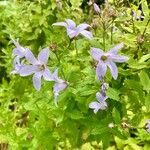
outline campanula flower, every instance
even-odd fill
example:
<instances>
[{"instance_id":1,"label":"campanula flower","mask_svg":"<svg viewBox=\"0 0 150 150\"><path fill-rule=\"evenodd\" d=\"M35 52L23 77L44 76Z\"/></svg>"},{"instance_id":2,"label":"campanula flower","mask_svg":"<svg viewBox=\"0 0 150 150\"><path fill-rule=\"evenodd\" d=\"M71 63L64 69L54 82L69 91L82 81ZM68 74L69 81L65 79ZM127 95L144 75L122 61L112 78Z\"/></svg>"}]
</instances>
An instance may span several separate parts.
<instances>
[{"instance_id":1,"label":"campanula flower","mask_svg":"<svg viewBox=\"0 0 150 150\"><path fill-rule=\"evenodd\" d=\"M70 38L71 39L76 37L80 34L89 39L92 39L93 37L92 33L90 31L84 30L86 29L91 26L85 23L79 24L77 27L74 21L70 19L66 19L65 22L58 22L51 25L58 26L64 26L67 30L67 34Z\"/></svg>"},{"instance_id":2,"label":"campanula flower","mask_svg":"<svg viewBox=\"0 0 150 150\"><path fill-rule=\"evenodd\" d=\"M115 47L111 49L107 52L103 52L101 49L97 48L91 48L91 54L94 59L98 62L96 69L96 74L99 80L102 80L106 73L107 69L107 67L109 67L112 77L116 80L118 76L118 69L115 63L116 62L120 63L128 61L128 57L124 56L121 56L117 54L120 48L121 49L123 47L123 43L116 45Z\"/></svg>"},{"instance_id":3,"label":"campanula flower","mask_svg":"<svg viewBox=\"0 0 150 150\"><path fill-rule=\"evenodd\" d=\"M94 10L97 14L100 14L100 10L99 6L95 3L93 4Z\"/></svg>"},{"instance_id":4,"label":"campanula flower","mask_svg":"<svg viewBox=\"0 0 150 150\"><path fill-rule=\"evenodd\" d=\"M147 126L146 124L147 132L149 132L150 134L150 119L148 120L147 121Z\"/></svg>"},{"instance_id":5,"label":"campanula flower","mask_svg":"<svg viewBox=\"0 0 150 150\"><path fill-rule=\"evenodd\" d=\"M60 92L66 88L67 86L67 82L63 80L58 77L58 69L56 69L53 74L53 78L55 82L53 89L54 96L54 100L56 107L57 105L57 100Z\"/></svg>"},{"instance_id":6,"label":"campanula flower","mask_svg":"<svg viewBox=\"0 0 150 150\"><path fill-rule=\"evenodd\" d=\"M24 65L19 71L20 76L27 76L33 74L34 74L33 77L33 84L35 88L35 89L39 91L41 87L41 77L43 76L45 80L49 81L53 81L54 80L52 76L52 74L48 68L46 64L47 64L48 59L49 55L49 49L47 48L43 48L45 49L42 49L40 53L38 55L37 59L36 59L31 51L30 50L30 55L28 55L26 56L26 60L27 60L32 64L26 65Z\"/></svg>"},{"instance_id":7,"label":"campanula flower","mask_svg":"<svg viewBox=\"0 0 150 150\"><path fill-rule=\"evenodd\" d=\"M20 69L24 66L24 61L23 59L20 63L20 58L19 57L15 57L14 61L13 62L14 70L10 72L12 73L10 74L19 74Z\"/></svg>"},{"instance_id":8,"label":"campanula flower","mask_svg":"<svg viewBox=\"0 0 150 150\"><path fill-rule=\"evenodd\" d=\"M31 51L27 48L22 47L19 43L18 41L12 40L15 46L16 46L13 50L13 52L12 52L15 57L23 58L24 57L27 55L30 55Z\"/></svg>"},{"instance_id":9,"label":"campanula flower","mask_svg":"<svg viewBox=\"0 0 150 150\"><path fill-rule=\"evenodd\" d=\"M97 101L93 102L92 101L89 105L89 108L93 109L94 113L97 113L99 109L100 110L101 108L101 110L105 110L107 106L106 100L107 98L106 94L105 97L102 93L98 92L97 91L96 96Z\"/></svg>"}]
</instances>

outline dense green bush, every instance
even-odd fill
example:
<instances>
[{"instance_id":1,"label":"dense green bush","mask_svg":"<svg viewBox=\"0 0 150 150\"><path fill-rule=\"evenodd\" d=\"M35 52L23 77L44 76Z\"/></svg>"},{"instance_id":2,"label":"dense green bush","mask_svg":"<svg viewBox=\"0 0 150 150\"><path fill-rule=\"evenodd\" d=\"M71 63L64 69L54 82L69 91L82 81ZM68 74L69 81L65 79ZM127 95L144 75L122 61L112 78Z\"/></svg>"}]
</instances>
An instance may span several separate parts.
<instances>
[{"instance_id":1,"label":"dense green bush","mask_svg":"<svg viewBox=\"0 0 150 150\"><path fill-rule=\"evenodd\" d=\"M100 5L100 13L98 14L94 11L92 3L87 4L87 1L77 0L39 0L35 1L11 0L9 1L0 1L0 70L0 149L21 150L29 149L30 150L73 149L102 149L149 150L150 148L150 136L145 127L148 119L150 118L150 54L150 12L146 0L136 1L133 3L126 1L109 1ZM58 106L55 105L53 91L54 81L50 82L42 80L42 86L40 91L36 91L32 84L32 76L22 77L17 74L11 74L13 67L14 56L12 56L12 51L15 47L11 39L18 39L21 46L29 48L36 56L45 47L50 47L50 57L48 62L48 66L52 72L59 67L59 74L60 78L68 82L67 88L62 91L58 98ZM104 110L99 110L96 114L89 108L89 104L96 99L96 95L103 83L97 79L95 69L97 64L91 56L91 47L99 48L105 51L105 52L120 43L125 43L120 55L126 55L129 59L126 63L117 63L119 74L117 80L113 79L109 70L107 72L104 79L109 85L107 92L107 108ZM66 21L64 19L72 19L78 25L85 22L92 26L88 29L94 34L92 40L87 39L82 36L70 40L66 33L66 29L63 27L52 26L53 23Z\"/></svg>"}]
</instances>

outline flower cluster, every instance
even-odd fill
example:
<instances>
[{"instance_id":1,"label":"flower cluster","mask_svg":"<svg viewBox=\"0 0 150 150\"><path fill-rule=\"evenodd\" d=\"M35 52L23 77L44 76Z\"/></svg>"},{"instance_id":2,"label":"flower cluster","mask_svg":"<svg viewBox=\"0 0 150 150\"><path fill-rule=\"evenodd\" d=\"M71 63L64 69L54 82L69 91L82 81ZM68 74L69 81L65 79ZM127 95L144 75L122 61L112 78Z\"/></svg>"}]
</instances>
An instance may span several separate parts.
<instances>
[{"instance_id":1,"label":"flower cluster","mask_svg":"<svg viewBox=\"0 0 150 150\"><path fill-rule=\"evenodd\" d=\"M96 97L97 101L96 102L92 102L89 104L89 108L90 108L94 110L94 113L97 113L99 109L100 110L105 110L107 106L107 104L106 100L108 97L106 95L106 90L108 89L109 85L107 83L103 82L102 81L101 90L101 91L96 93Z\"/></svg>"},{"instance_id":2,"label":"flower cluster","mask_svg":"<svg viewBox=\"0 0 150 150\"><path fill-rule=\"evenodd\" d=\"M60 91L64 90L67 86L67 83L63 80L58 78L58 69L55 70L53 74L48 68L47 64L49 56L49 52L50 52L49 48L46 48L42 49L38 55L37 60L35 57L33 53L27 48L22 47L18 42L14 41L13 41L16 47L16 48L13 49L13 55L15 56L14 61L14 70L11 72L14 74L18 74L21 76L28 76L33 74L33 79L32 77L33 83L33 85L38 92L41 88L41 79L43 76L44 80L50 81L54 81L55 83L53 89L55 99L55 103L57 103L57 98L60 92Z\"/></svg>"},{"instance_id":3,"label":"flower cluster","mask_svg":"<svg viewBox=\"0 0 150 150\"><path fill-rule=\"evenodd\" d=\"M47 48L42 49L38 55L37 59L30 50L19 45L19 43L15 41L13 41L16 47L13 51L13 55L15 56L14 61L14 70L11 72L14 74L18 74L21 76L28 76L33 74L33 84L35 88L38 92L41 88L41 79L43 76L44 80L50 81L54 81L55 83L53 88L54 98L55 103L57 106L57 100L59 93L67 87L67 82L63 80L58 77L58 69L57 69L52 73L47 66L48 59L50 50ZM122 43L116 46L108 51L109 52L103 52L101 49L97 48L91 48L91 56L97 61L96 70L96 74L98 78L98 79L102 81L101 90L96 93L97 102L90 102L89 107L93 109L96 114L99 109L103 110L106 109L107 105L106 99L108 98L106 95L106 91L108 88L108 84L104 82L104 77L106 73L108 67L110 70L112 77L116 80L118 76L118 69L115 63L116 62L122 63L128 60L128 57L124 56L121 56L117 54L119 50L123 47ZM89 39L92 39L93 37L92 33L86 29L91 26L85 23L79 24L77 27L74 21L70 19L66 19L65 22L58 22L53 24L53 26L64 26L67 30L67 35L68 35L70 39L72 39L76 38L80 34ZM93 4L94 10L98 13L100 13L100 9L96 3Z\"/></svg>"},{"instance_id":4,"label":"flower cluster","mask_svg":"<svg viewBox=\"0 0 150 150\"><path fill-rule=\"evenodd\" d=\"M96 93L96 97L98 101L99 102L91 102L89 105L90 108L94 109L94 113L98 113L96 112L100 109L102 110L106 109L107 105L106 100L108 97L106 95L106 91L108 88L108 84L104 82L104 77L106 73L107 69L107 67L109 68L111 73L112 77L116 80L118 76L118 69L115 63L115 62L119 62L120 63L124 62L128 60L128 57L124 56L121 56L117 54L119 50L123 47L123 43L121 43L116 46L108 51L109 52L103 52L101 49L97 48L91 48L91 56L97 61L96 72L97 78L102 81L101 91Z\"/></svg>"}]
</instances>

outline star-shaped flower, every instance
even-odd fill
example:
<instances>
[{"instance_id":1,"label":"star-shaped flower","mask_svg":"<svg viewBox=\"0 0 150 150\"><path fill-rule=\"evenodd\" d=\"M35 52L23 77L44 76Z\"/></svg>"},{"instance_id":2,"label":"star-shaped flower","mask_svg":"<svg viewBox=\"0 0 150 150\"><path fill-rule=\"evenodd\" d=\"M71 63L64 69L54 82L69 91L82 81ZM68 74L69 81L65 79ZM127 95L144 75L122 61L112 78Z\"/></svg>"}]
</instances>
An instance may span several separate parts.
<instances>
[{"instance_id":1,"label":"star-shaped flower","mask_svg":"<svg viewBox=\"0 0 150 150\"><path fill-rule=\"evenodd\" d=\"M93 58L97 61L98 61L98 63L96 69L96 74L99 80L103 80L101 79L105 76L106 72L108 66L109 68L113 78L116 80L118 76L118 69L115 63L116 62L120 63L128 61L128 57L124 56L121 56L117 54L119 50L123 47L123 43L116 45L115 47L111 49L107 52L103 52L101 49L97 48L91 48L91 54Z\"/></svg>"},{"instance_id":2,"label":"star-shaped flower","mask_svg":"<svg viewBox=\"0 0 150 150\"><path fill-rule=\"evenodd\" d=\"M48 59L49 55L49 50L48 48L44 48L44 50L43 48L39 54L38 53L38 58L36 59L31 51L30 55L27 55L26 58L31 64L27 65L24 65L19 71L20 76L27 76L33 74L34 74L33 77L33 84L35 88L35 89L39 91L41 87L41 77L43 76L45 80L50 81L54 81L52 74L48 68L46 64L47 64Z\"/></svg>"},{"instance_id":3,"label":"star-shaped flower","mask_svg":"<svg viewBox=\"0 0 150 150\"><path fill-rule=\"evenodd\" d=\"M107 97L107 96L102 94L99 92L96 93L96 99L99 101L97 102L98 101L92 102L89 104L89 108L93 109L95 114L96 113L97 113L99 109L104 110L106 109L107 105L106 101Z\"/></svg>"},{"instance_id":4,"label":"star-shaped flower","mask_svg":"<svg viewBox=\"0 0 150 150\"><path fill-rule=\"evenodd\" d=\"M85 23L79 24L77 27L74 21L70 19L66 19L65 22L58 22L51 25L58 26L62 26L66 27L67 31L67 34L71 39L78 36L80 34L89 39L92 39L93 37L92 33L90 31L84 30L86 29L91 26Z\"/></svg>"}]
</instances>

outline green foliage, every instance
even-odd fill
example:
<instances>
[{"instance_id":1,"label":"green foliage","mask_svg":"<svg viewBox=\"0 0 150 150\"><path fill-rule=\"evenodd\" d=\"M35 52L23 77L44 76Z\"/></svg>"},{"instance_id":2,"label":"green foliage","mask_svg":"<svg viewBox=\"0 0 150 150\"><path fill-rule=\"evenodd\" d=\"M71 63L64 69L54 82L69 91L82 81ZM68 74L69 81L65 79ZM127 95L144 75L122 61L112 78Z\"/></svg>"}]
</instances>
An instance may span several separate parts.
<instances>
[{"instance_id":1,"label":"green foliage","mask_svg":"<svg viewBox=\"0 0 150 150\"><path fill-rule=\"evenodd\" d=\"M0 150L3 143L8 145L8 149L13 150L22 150L27 149L31 150L72 149L105 149L146 150L150 149L150 136L145 129L146 121L150 116L150 44L149 40L150 36L150 16L149 7L146 0L136 1L133 3L126 1L110 1L101 5L101 19L93 10L93 6L89 6L83 7L84 2L81 0L65 0L61 1L49 0L25 1L21 0L0 1L0 62ZM10 74L13 68L12 63L13 63L12 50L14 46L11 42L11 38L18 39L22 46L30 48L36 55L43 47L50 47L51 51L50 58L48 64L49 68L53 70L58 67L59 69L59 76L63 79L69 82L68 86L60 95L58 101L58 107L55 106L52 90L54 83L46 81L42 83L42 89L38 92L33 88L31 76L27 77L22 77ZM106 110L99 110L96 115L89 107L90 102L96 100L95 93L100 90L101 83L97 79L95 73L95 64L90 55L90 47L95 47L103 49L106 51L115 45L123 41L125 45L121 52L130 58L126 64L117 64L119 72L119 76L117 80L112 79L108 70L105 80L109 83L109 88L107 92L108 100L108 106ZM90 31L94 33L94 39L90 41L81 37L78 38L69 44L70 41L66 34L65 28L57 27L52 26L52 23L63 21L68 18L73 20L78 24L85 22L91 25ZM142 15L145 15L143 19L136 18ZM131 15L134 10L136 17ZM76 55L77 48L79 55ZM142 12L138 9L141 8Z\"/></svg>"}]
</instances>

